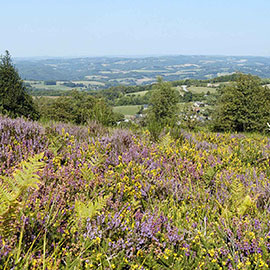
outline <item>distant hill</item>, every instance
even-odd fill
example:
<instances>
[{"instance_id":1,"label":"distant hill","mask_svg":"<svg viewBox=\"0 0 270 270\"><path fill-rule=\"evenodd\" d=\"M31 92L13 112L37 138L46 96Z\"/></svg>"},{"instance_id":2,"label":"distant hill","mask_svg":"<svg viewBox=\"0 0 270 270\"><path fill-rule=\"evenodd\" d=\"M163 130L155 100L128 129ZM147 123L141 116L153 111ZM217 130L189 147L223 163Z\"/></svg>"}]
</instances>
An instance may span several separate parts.
<instances>
[{"instance_id":1,"label":"distant hill","mask_svg":"<svg viewBox=\"0 0 270 270\"><path fill-rule=\"evenodd\" d=\"M232 56L189 56L179 55L177 56L143 57L142 58L136 57L95 57L73 58L67 59L63 58L47 59L15 59L15 64L22 78L26 80L54 80L61 81L78 80L89 81L94 85L108 87L121 84L132 85L143 85L151 83L155 81L157 76L161 76L168 81L180 80L188 78L195 79L207 79L236 72L250 73L265 78L270 78L270 57Z\"/></svg>"}]
</instances>

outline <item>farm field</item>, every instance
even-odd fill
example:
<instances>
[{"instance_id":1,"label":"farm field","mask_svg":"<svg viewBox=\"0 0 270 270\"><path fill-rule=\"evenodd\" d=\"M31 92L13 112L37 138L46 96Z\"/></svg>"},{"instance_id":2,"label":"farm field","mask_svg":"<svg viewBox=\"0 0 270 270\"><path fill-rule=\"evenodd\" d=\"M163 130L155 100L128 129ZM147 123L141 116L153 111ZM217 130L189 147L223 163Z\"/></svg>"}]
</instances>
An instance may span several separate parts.
<instances>
[{"instance_id":1,"label":"farm field","mask_svg":"<svg viewBox=\"0 0 270 270\"><path fill-rule=\"evenodd\" d=\"M74 81L74 80L71 82L79 84L81 83L88 87L92 85L97 85L102 86L106 85L102 82L96 81L95 80L91 80L85 81L86 80Z\"/></svg>"},{"instance_id":2,"label":"farm field","mask_svg":"<svg viewBox=\"0 0 270 270\"><path fill-rule=\"evenodd\" d=\"M52 99L56 99L60 97L58 96L45 96L47 98ZM44 96L32 96L33 99L38 99L44 97Z\"/></svg>"},{"instance_id":3,"label":"farm field","mask_svg":"<svg viewBox=\"0 0 270 270\"><path fill-rule=\"evenodd\" d=\"M114 112L116 112L120 113L124 115L133 115L137 114L141 107L141 105L127 105L125 106L117 106L113 107Z\"/></svg>"},{"instance_id":4,"label":"farm field","mask_svg":"<svg viewBox=\"0 0 270 270\"><path fill-rule=\"evenodd\" d=\"M38 89L42 89L55 90L71 90L71 88L60 84L62 82L57 82L57 84L55 85L45 85L43 81L38 82L34 81L24 81L30 83L31 86Z\"/></svg>"},{"instance_id":5,"label":"farm field","mask_svg":"<svg viewBox=\"0 0 270 270\"><path fill-rule=\"evenodd\" d=\"M187 88L190 92L198 94L196 93L205 93L205 94L209 91L211 93L215 93L216 91L216 89L211 87L200 87L192 86Z\"/></svg>"},{"instance_id":6,"label":"farm field","mask_svg":"<svg viewBox=\"0 0 270 270\"><path fill-rule=\"evenodd\" d=\"M1 116L0 123L1 194L0 199L0 269L263 269L269 269L270 263L269 185L270 169L269 163L270 147L269 138L261 135L198 133L181 132L177 140L172 139L168 133L155 143L151 141L147 130L135 134L128 130L110 129L99 126L78 126L55 124L48 127L21 119L12 120Z\"/></svg>"},{"instance_id":7,"label":"farm field","mask_svg":"<svg viewBox=\"0 0 270 270\"><path fill-rule=\"evenodd\" d=\"M130 95L143 96L150 91L147 90L145 91L134 92L130 93L129 93L125 95Z\"/></svg>"}]
</instances>

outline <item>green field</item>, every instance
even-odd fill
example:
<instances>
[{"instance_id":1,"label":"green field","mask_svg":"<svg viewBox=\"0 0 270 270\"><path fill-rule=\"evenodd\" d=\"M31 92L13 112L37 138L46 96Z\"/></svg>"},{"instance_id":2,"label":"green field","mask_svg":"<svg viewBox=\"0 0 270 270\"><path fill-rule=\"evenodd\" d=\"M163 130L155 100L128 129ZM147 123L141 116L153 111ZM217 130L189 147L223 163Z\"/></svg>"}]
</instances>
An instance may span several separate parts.
<instances>
[{"instance_id":1,"label":"green field","mask_svg":"<svg viewBox=\"0 0 270 270\"><path fill-rule=\"evenodd\" d=\"M131 93L127 93L126 96L128 95L132 95L130 96L134 95L139 96L143 96L150 91L147 90L146 91L142 91Z\"/></svg>"},{"instance_id":2,"label":"green field","mask_svg":"<svg viewBox=\"0 0 270 270\"><path fill-rule=\"evenodd\" d=\"M63 82L57 82L57 84L55 85L45 85L43 81L25 81L26 83L30 83L30 85L34 88L40 89L57 90L72 90L70 89L72 88L59 84Z\"/></svg>"},{"instance_id":3,"label":"green field","mask_svg":"<svg viewBox=\"0 0 270 270\"><path fill-rule=\"evenodd\" d=\"M68 87L61 84L64 83L64 81L58 81L57 80L56 85L46 85L45 86L44 81L32 81L26 80L25 82L30 84L33 87L39 89L57 90L68 90L80 88L82 87ZM84 80L77 81L73 80L75 81L70 81L77 84L81 84L81 83L88 87L90 87L93 85L95 85L104 86L105 84L101 82L95 81L82 81Z\"/></svg>"},{"instance_id":4,"label":"green field","mask_svg":"<svg viewBox=\"0 0 270 270\"><path fill-rule=\"evenodd\" d=\"M113 107L113 111L116 112L126 115L135 115L140 110L141 106L142 105L129 105L125 106L119 106Z\"/></svg>"},{"instance_id":5,"label":"green field","mask_svg":"<svg viewBox=\"0 0 270 270\"><path fill-rule=\"evenodd\" d=\"M171 87L180 93L180 94L184 94L182 93L184 92L182 87L181 86L177 86L175 87Z\"/></svg>"},{"instance_id":6,"label":"green field","mask_svg":"<svg viewBox=\"0 0 270 270\"><path fill-rule=\"evenodd\" d=\"M97 81L93 80L91 81L79 80L81 81L72 80L73 84L74 83L80 84L81 83L87 86L88 88L90 84L91 85L98 85L102 86L106 85L102 82Z\"/></svg>"},{"instance_id":7,"label":"green field","mask_svg":"<svg viewBox=\"0 0 270 270\"><path fill-rule=\"evenodd\" d=\"M61 96L32 96L33 99L47 98L50 99L56 99L60 97Z\"/></svg>"},{"instance_id":8,"label":"green field","mask_svg":"<svg viewBox=\"0 0 270 270\"><path fill-rule=\"evenodd\" d=\"M210 93L214 93L216 92L216 88L208 87L200 87L190 86L192 87L188 87L188 90L193 93L195 94L202 93L207 93L209 91Z\"/></svg>"}]
</instances>

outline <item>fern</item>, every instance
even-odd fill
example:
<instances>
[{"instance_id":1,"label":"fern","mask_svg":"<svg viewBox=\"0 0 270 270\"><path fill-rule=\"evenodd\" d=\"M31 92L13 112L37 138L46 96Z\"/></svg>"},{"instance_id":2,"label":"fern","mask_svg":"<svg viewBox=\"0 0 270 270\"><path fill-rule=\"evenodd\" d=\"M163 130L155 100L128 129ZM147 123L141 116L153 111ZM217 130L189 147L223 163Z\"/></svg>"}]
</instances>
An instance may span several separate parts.
<instances>
[{"instance_id":1,"label":"fern","mask_svg":"<svg viewBox=\"0 0 270 270\"><path fill-rule=\"evenodd\" d=\"M91 168L89 169L87 164L85 163L83 167L81 168L81 172L80 172L83 179L87 181L87 182L91 182L94 178L94 174Z\"/></svg>"},{"instance_id":2,"label":"fern","mask_svg":"<svg viewBox=\"0 0 270 270\"><path fill-rule=\"evenodd\" d=\"M106 205L107 200L109 196L104 196L106 197L98 197L96 201L95 202L91 201L84 203L80 201L76 201L75 204L75 208L76 218L81 221L84 222L88 219L92 219L95 215L99 213L99 211L103 209Z\"/></svg>"},{"instance_id":3,"label":"fern","mask_svg":"<svg viewBox=\"0 0 270 270\"><path fill-rule=\"evenodd\" d=\"M16 216L16 214L19 210L22 205L18 200L20 196L26 192L28 188L38 188L37 183L39 183L39 177L36 173L42 168L44 163L39 161L43 156L43 152L31 158L27 161L22 161L18 168L13 173L12 177L1 176L0 181L0 233L5 233L9 228L9 226Z\"/></svg>"},{"instance_id":4,"label":"fern","mask_svg":"<svg viewBox=\"0 0 270 270\"><path fill-rule=\"evenodd\" d=\"M256 208L256 199L252 199L248 193L247 189L244 186L238 179L235 179L232 184L231 186L231 190L232 196L230 202L231 207L231 211L233 214L242 215L253 212Z\"/></svg>"},{"instance_id":5,"label":"fern","mask_svg":"<svg viewBox=\"0 0 270 270\"><path fill-rule=\"evenodd\" d=\"M166 151L170 145L173 141L171 137L169 131L167 134L162 137L159 143L160 149L164 151Z\"/></svg>"},{"instance_id":6,"label":"fern","mask_svg":"<svg viewBox=\"0 0 270 270\"><path fill-rule=\"evenodd\" d=\"M93 167L99 167L103 163L105 159L105 155L103 155L99 153L94 156L87 155L86 158L87 162Z\"/></svg>"},{"instance_id":7,"label":"fern","mask_svg":"<svg viewBox=\"0 0 270 270\"><path fill-rule=\"evenodd\" d=\"M241 182L236 178L231 184L227 183L230 187L231 198L229 200L225 207L223 207L220 203L216 202L221 210L221 215L226 218L230 218L234 216L241 216L255 211L256 209L256 198L254 199L251 198L247 190Z\"/></svg>"}]
</instances>

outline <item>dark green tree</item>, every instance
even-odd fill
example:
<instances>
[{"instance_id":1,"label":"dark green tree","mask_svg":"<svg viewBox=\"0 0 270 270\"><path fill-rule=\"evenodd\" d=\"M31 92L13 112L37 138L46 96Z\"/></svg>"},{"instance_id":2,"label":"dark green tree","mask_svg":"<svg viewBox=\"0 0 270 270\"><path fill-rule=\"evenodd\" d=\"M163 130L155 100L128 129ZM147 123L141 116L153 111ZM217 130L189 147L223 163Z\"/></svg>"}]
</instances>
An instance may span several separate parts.
<instances>
[{"instance_id":1,"label":"dark green tree","mask_svg":"<svg viewBox=\"0 0 270 270\"><path fill-rule=\"evenodd\" d=\"M44 98L39 100L39 106L41 114L44 119L47 119L64 122L70 122L78 124L86 124L89 120L93 120L107 126L115 125L117 121L123 118L123 116L113 112L112 108L101 98L96 98L84 92L80 92L73 90L69 96L60 97L56 99L49 99Z\"/></svg>"},{"instance_id":2,"label":"dark green tree","mask_svg":"<svg viewBox=\"0 0 270 270\"><path fill-rule=\"evenodd\" d=\"M150 100L150 106L147 113L147 117L148 129L156 139L162 129L167 126L172 128L176 124L177 120L177 104L179 101L179 95L177 91L170 86L172 85L168 82L164 82L159 76L158 82L154 87Z\"/></svg>"},{"instance_id":3,"label":"dark green tree","mask_svg":"<svg viewBox=\"0 0 270 270\"><path fill-rule=\"evenodd\" d=\"M22 116L36 120L40 117L35 107L33 100L31 96L26 93L26 88L17 71L12 63L11 57L8 51L6 51L6 54L0 58L0 113L5 114L11 117L15 117Z\"/></svg>"},{"instance_id":4,"label":"dark green tree","mask_svg":"<svg viewBox=\"0 0 270 270\"><path fill-rule=\"evenodd\" d=\"M217 101L217 105L213 115L213 119L214 129L218 131L238 131L236 132L263 131L267 126L267 122L270 122L270 89L267 87L260 86L260 80L256 77L249 75L239 74L238 78L236 83L226 86L220 90L220 95Z\"/></svg>"}]
</instances>

